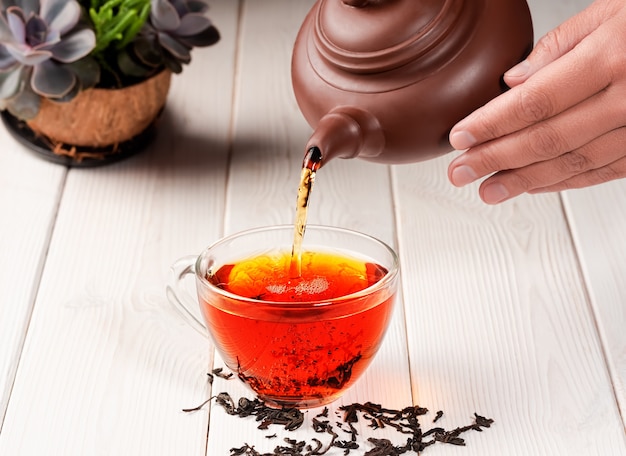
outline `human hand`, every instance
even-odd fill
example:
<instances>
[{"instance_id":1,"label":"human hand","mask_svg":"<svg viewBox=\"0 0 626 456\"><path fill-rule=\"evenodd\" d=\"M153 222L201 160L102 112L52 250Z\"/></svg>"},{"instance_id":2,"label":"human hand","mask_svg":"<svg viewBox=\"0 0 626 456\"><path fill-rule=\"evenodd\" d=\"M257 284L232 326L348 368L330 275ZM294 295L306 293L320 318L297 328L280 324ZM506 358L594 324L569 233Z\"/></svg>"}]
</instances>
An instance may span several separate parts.
<instances>
[{"instance_id":1,"label":"human hand","mask_svg":"<svg viewBox=\"0 0 626 456\"><path fill-rule=\"evenodd\" d=\"M525 193L538 193L590 186L626 176L626 3L622 0L596 0L592 5L540 39L526 60L509 70L503 77L511 89L460 121L450 132L450 143L456 150L469 149L449 163L448 177L455 186L462 186L487 176L480 186L479 195L487 204L495 204Z\"/></svg>"}]
</instances>

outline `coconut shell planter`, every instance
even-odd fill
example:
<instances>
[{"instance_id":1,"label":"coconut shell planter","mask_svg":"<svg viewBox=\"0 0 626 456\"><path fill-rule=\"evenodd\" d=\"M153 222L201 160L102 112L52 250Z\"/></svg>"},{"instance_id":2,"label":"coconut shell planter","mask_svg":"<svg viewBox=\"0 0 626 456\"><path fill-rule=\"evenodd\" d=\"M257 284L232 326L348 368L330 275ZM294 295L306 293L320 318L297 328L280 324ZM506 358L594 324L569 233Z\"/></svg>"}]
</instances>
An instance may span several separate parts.
<instances>
[{"instance_id":1,"label":"coconut shell planter","mask_svg":"<svg viewBox=\"0 0 626 456\"><path fill-rule=\"evenodd\" d=\"M173 74L182 72L183 65L190 63L192 47L209 46L219 41L219 33L206 14L208 3L204 0L37 0L0 0L0 105L4 125L14 137L41 158L68 166L96 166L121 160L142 150L154 137L157 118L164 108Z\"/></svg>"}]
</instances>

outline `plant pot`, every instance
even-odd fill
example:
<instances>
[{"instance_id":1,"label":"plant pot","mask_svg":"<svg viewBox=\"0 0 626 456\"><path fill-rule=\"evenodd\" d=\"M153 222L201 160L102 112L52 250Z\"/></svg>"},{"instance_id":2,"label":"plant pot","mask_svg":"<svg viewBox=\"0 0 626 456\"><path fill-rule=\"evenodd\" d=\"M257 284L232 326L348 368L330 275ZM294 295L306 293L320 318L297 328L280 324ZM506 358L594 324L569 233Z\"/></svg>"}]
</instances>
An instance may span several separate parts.
<instances>
[{"instance_id":1,"label":"plant pot","mask_svg":"<svg viewBox=\"0 0 626 456\"><path fill-rule=\"evenodd\" d=\"M60 103L42 99L40 110L36 117L24 123L3 112L3 120L15 137L48 160L70 166L91 166L113 162L132 155L140 150L149 142L153 135L153 124L164 107L171 81L171 72L166 70L140 83L120 89L89 89L81 93L70 102Z\"/></svg>"}]
</instances>

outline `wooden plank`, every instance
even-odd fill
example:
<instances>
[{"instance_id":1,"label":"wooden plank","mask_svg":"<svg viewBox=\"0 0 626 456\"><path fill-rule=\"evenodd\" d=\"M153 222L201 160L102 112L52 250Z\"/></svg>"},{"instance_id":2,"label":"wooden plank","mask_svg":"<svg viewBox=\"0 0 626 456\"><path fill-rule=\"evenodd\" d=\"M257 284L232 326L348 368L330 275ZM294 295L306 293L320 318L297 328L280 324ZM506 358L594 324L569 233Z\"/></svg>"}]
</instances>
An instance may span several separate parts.
<instances>
[{"instance_id":1,"label":"wooden plank","mask_svg":"<svg viewBox=\"0 0 626 456\"><path fill-rule=\"evenodd\" d=\"M626 420L626 289L623 284L626 273L626 241L624 235L624 226L626 226L626 209L623 203L626 186L626 181L619 180L591 188L565 192L563 197L575 243L586 281L594 314L604 347L607 362L613 381L616 397L620 405L623 420Z\"/></svg>"},{"instance_id":2,"label":"wooden plank","mask_svg":"<svg viewBox=\"0 0 626 456\"><path fill-rule=\"evenodd\" d=\"M406 321L414 396L421 404L445 410L448 419L442 425L462 425L474 412L494 418L497 423L484 434L468 436L468 454L624 454L626 447L623 429L583 281L558 195L524 196L498 206L488 206L479 201L476 184L462 189L452 188L445 178L449 156L426 163L394 168L397 196L399 236L402 259Z\"/></svg>"},{"instance_id":3,"label":"wooden plank","mask_svg":"<svg viewBox=\"0 0 626 456\"><path fill-rule=\"evenodd\" d=\"M207 420L203 415L190 416L180 411L208 391L206 371L211 360L206 339L196 335L171 309L164 292L169 266L179 256L197 252L222 234L237 23L238 1L212 0L210 14L222 33L222 41L214 47L193 50L193 63L175 78L156 142L143 153L124 162L99 169L73 170L69 173L45 269L0 440L0 454L54 454L73 455L100 454L205 455Z\"/></svg>"},{"instance_id":4,"label":"wooden plank","mask_svg":"<svg viewBox=\"0 0 626 456\"><path fill-rule=\"evenodd\" d=\"M622 232L624 217L622 199L624 187L624 182L616 182L594 188L563 193L563 199L589 293L592 307L614 385L616 397L620 405L622 419L626 421L626 341L624 330L626 326L626 296L622 284L625 274L623 258L626 249ZM591 4L592 0L580 0L573 2L542 2L535 0L529 3L534 14L535 26L539 33L543 34L578 11Z\"/></svg>"},{"instance_id":5,"label":"wooden plank","mask_svg":"<svg viewBox=\"0 0 626 456\"><path fill-rule=\"evenodd\" d=\"M0 187L13 190L0 192L0 253L0 294L3 298L0 307L0 387L0 430L2 425L30 316L37 291L41 273L45 264L50 235L55 220L58 203L66 176L66 169L41 160L12 138L6 128L0 127L0 143L2 147L0 154Z\"/></svg>"},{"instance_id":6,"label":"wooden plank","mask_svg":"<svg viewBox=\"0 0 626 456\"><path fill-rule=\"evenodd\" d=\"M297 108L291 89L289 65L295 34L314 1L270 0L262 2L246 1L242 17L242 33L236 110L234 147L229 180L226 232L233 232L253 226L294 223L296 193L306 141L311 132ZM309 223L342 226L370 234L395 245L395 228L389 171L388 167L352 160L337 160L326 165L317 174L310 205ZM412 404L407 359L402 300L400 296L392 323L381 351L363 378L342 399L331 405L334 411L343 403L374 401L396 408ZM229 416L217 405L211 409L208 454L229 454L230 449L248 443L260 451L270 451L286 437L310 441L312 436L320 438L327 443L327 436L318 436L311 431L310 418L321 411L315 408L307 413L309 423L296 433L275 427L265 432L256 429L258 423ZM216 379L213 394L224 391L236 398L243 396L251 398L253 394L237 382ZM370 432L365 424L358 428L364 441ZM264 438L274 433L278 434L276 438ZM216 367L223 366L218 357ZM335 420L333 411L329 419ZM243 77L253 73L254 77Z\"/></svg>"}]
</instances>

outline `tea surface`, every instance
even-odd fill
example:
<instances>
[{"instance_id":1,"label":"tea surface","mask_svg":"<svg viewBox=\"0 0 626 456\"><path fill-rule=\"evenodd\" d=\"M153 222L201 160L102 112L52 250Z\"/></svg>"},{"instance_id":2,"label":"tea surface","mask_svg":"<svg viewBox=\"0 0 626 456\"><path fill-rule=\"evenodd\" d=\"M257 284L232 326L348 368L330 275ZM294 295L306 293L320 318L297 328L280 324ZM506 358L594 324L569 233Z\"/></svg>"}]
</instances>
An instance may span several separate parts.
<instances>
[{"instance_id":1,"label":"tea surface","mask_svg":"<svg viewBox=\"0 0 626 456\"><path fill-rule=\"evenodd\" d=\"M217 286L236 295L263 301L294 302L305 302L329 300L358 292L378 282L388 272L381 266L350 257L327 252L309 251L300 251L300 274L293 278L291 267L292 258L290 252L280 252L250 258L237 263L223 266L212 274L207 276L208 280Z\"/></svg>"}]
</instances>

